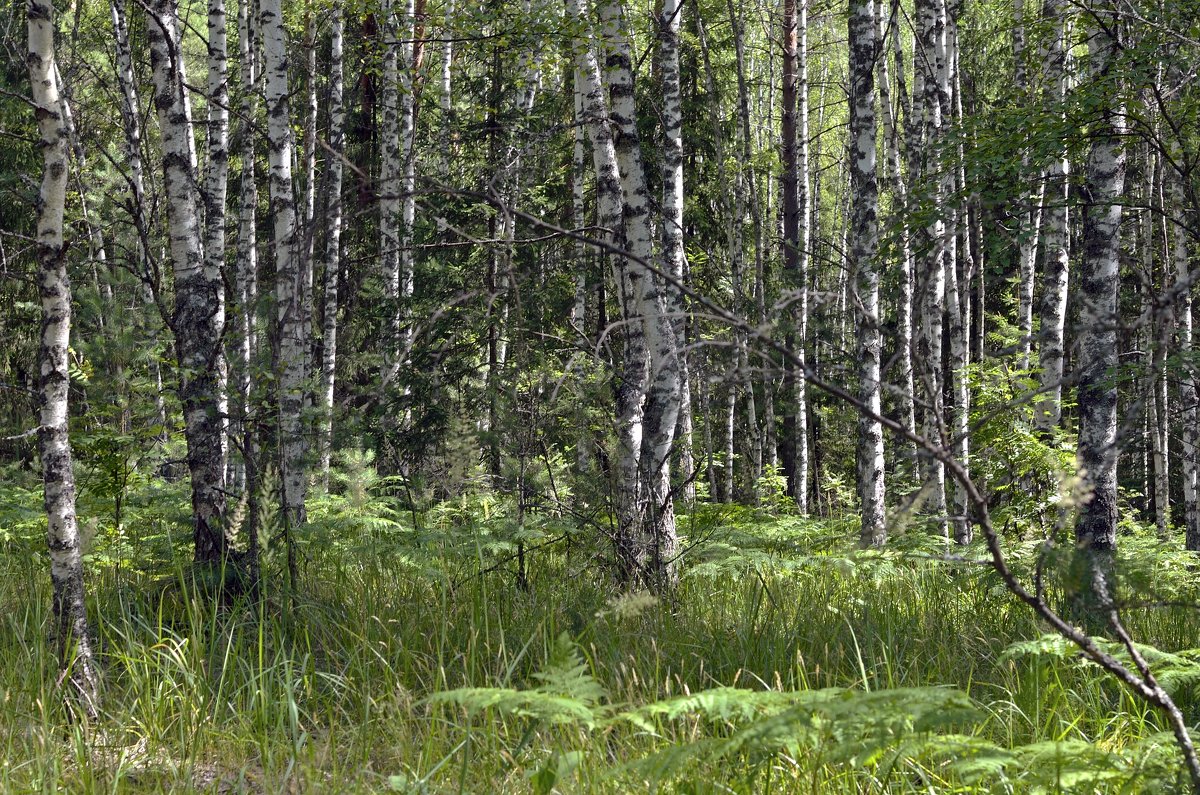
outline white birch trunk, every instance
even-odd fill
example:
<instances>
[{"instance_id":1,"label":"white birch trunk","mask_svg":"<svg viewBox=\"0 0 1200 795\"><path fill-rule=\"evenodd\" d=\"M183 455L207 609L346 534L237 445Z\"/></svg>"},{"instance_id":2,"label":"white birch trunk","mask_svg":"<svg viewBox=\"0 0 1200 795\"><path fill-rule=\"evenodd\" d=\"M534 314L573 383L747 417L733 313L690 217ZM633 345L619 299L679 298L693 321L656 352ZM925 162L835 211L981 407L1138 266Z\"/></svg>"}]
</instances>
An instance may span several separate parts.
<instances>
[{"instance_id":1,"label":"white birch trunk","mask_svg":"<svg viewBox=\"0 0 1200 795\"><path fill-rule=\"evenodd\" d=\"M675 332L679 367L679 416L677 433L682 497L686 506L695 501L694 466L692 451L692 414L686 339L687 326L682 287L686 271L683 235L684 187L682 125L682 101L680 81L679 39L683 6L680 0L664 0L658 19L662 100L663 104L662 201L662 233L663 259L668 279L666 283L667 306Z\"/></svg>"},{"instance_id":2,"label":"white birch trunk","mask_svg":"<svg viewBox=\"0 0 1200 795\"><path fill-rule=\"evenodd\" d=\"M207 34L208 46L206 92L208 109L207 140L207 160L203 174L205 279L220 285L214 292L222 329L224 328L225 306L224 276L226 235L225 228L228 175L229 109L226 0L208 0ZM221 458L228 462L228 372L226 359L222 354L216 368L218 411L221 418Z\"/></svg>"},{"instance_id":3,"label":"white birch trunk","mask_svg":"<svg viewBox=\"0 0 1200 795\"><path fill-rule=\"evenodd\" d=\"M924 232L927 253L920 274L923 282L919 287L921 314L921 332L919 340L919 354L925 403L923 433L926 439L941 440L945 438L943 398L944 381L942 363L943 312L945 300L946 214L944 185L939 178L941 170L938 154L942 138L944 97L949 88L944 84L946 20L944 0L920 0L917 9L918 33L915 52L914 114L919 104L921 117L913 122L923 130L923 140L914 154L921 166L913 171L933 196L934 214ZM947 534L944 464L927 455L923 460L923 478L926 491L925 510L936 518L943 534Z\"/></svg>"},{"instance_id":4,"label":"white birch trunk","mask_svg":"<svg viewBox=\"0 0 1200 795\"><path fill-rule=\"evenodd\" d=\"M238 27L241 93L238 145L241 164L239 183L235 290L237 311L236 356L240 424L238 428L245 454L255 442L244 421L250 412L252 397L252 376L257 348L258 263L256 213L258 198L256 177L254 120L256 112L257 79L254 14L251 7L253 0L238 0ZM238 472L239 481L245 480L245 462Z\"/></svg>"},{"instance_id":5,"label":"white birch trunk","mask_svg":"<svg viewBox=\"0 0 1200 795\"><path fill-rule=\"evenodd\" d=\"M323 261L324 293L320 396L319 470L322 486L327 490L333 445L333 421L337 355L338 297L341 253L343 164L345 113L343 102L344 86L344 20L342 0L335 0L332 12L330 57L329 132L328 201L326 244Z\"/></svg>"},{"instance_id":6,"label":"white birch trunk","mask_svg":"<svg viewBox=\"0 0 1200 795\"><path fill-rule=\"evenodd\" d=\"M1039 353L1041 398L1035 413L1036 425L1046 432L1061 422L1061 399L1065 352L1065 326L1067 309L1069 274L1069 224L1068 210L1070 165L1065 147L1056 153L1047 170L1045 185L1042 235L1044 248L1044 283L1040 314ZM1062 0L1045 0L1043 14L1050 27L1050 40L1043 52L1043 70L1047 83L1045 105L1060 118L1064 111L1060 108L1066 97L1066 52L1067 8Z\"/></svg>"},{"instance_id":7,"label":"white birch trunk","mask_svg":"<svg viewBox=\"0 0 1200 795\"><path fill-rule=\"evenodd\" d=\"M147 28L163 155L164 184L175 287L175 305L172 323L179 363L180 393L184 408L189 467L191 478L196 562L215 562L229 551L224 525L225 499L224 417L220 412L226 401L221 390L223 366L222 338L224 325L221 272L213 270L205 260L200 217L196 151L183 62L181 58L177 11L173 0L157 0L147 7Z\"/></svg>"},{"instance_id":8,"label":"white birch trunk","mask_svg":"<svg viewBox=\"0 0 1200 795\"><path fill-rule=\"evenodd\" d=\"M85 602L84 572L75 507L76 493L68 428L69 406L68 350L70 345L71 297L64 246L63 227L69 171L68 139L55 72L54 13L50 0L30 0L27 6L27 64L43 159L43 172L37 207L38 288L43 309L39 350L39 451L42 462L45 509L48 521L47 539L51 564L52 604L61 670L70 672L70 681L86 716L93 719L98 713L98 683Z\"/></svg>"},{"instance_id":9,"label":"white birch trunk","mask_svg":"<svg viewBox=\"0 0 1200 795\"><path fill-rule=\"evenodd\" d=\"M287 43L280 0L260 0L260 31L263 47L262 75L267 116L269 187L273 218L276 318L279 343L278 390L280 457L285 529L290 533L306 522L307 477L305 459L307 444L302 420L308 341L304 336L303 283L296 242L297 218L292 172L294 144L290 122L289 84ZM291 543L288 539L289 569L294 574Z\"/></svg>"},{"instance_id":10,"label":"white birch trunk","mask_svg":"<svg viewBox=\"0 0 1200 795\"><path fill-rule=\"evenodd\" d=\"M611 104L610 114L614 127L614 144L621 177L627 246L638 261L631 270L637 309L644 328L649 370L644 396L645 403L643 440L640 455L640 471L646 482L647 511L633 541L633 554L646 586L660 588L672 578L679 544L676 530L670 479L670 459L679 412L680 374L676 332L668 312L666 290L647 263L655 267L656 259L649 215L651 205L637 128L632 62L629 39L620 0L605 0L599 8L603 36L608 46L606 72Z\"/></svg>"},{"instance_id":11,"label":"white birch trunk","mask_svg":"<svg viewBox=\"0 0 1200 795\"><path fill-rule=\"evenodd\" d=\"M1120 236L1126 159L1122 138L1124 130L1123 113L1116 99L1110 99L1093 131L1082 196L1085 208L1081 270L1081 319L1078 372L1079 439L1078 464L1087 494L1074 527L1079 543L1099 552L1116 549L1117 501L1117 386L1116 382ZM1090 76L1097 81L1110 81L1115 44L1111 34L1119 20L1111 5L1106 2L1096 9L1097 21L1090 26L1088 43Z\"/></svg>"},{"instance_id":12,"label":"white birch trunk","mask_svg":"<svg viewBox=\"0 0 1200 795\"><path fill-rule=\"evenodd\" d=\"M1180 378L1179 394L1182 418L1182 432L1180 457L1183 485L1185 528L1185 548L1191 551L1200 551L1200 476L1198 472L1197 450L1200 446L1197 403L1198 396L1196 368L1193 364L1193 323L1191 286L1190 282L1188 234L1182 218L1172 217L1171 222L1171 252L1177 285L1187 285L1181 290L1176 310L1180 355L1184 362ZM1185 193L1181 176L1169 171L1169 195L1175 212L1182 212L1185 205Z\"/></svg>"},{"instance_id":13,"label":"white birch trunk","mask_svg":"<svg viewBox=\"0 0 1200 795\"><path fill-rule=\"evenodd\" d=\"M854 293L857 310L857 355L859 362L859 398L866 410L876 415L881 412L881 365L882 343L879 322L878 219L878 200L874 66L877 48L877 26L874 0L852 0L849 17L850 153L851 208L848 247L851 268L855 277ZM877 418L860 413L858 424L857 461L857 483L862 512L860 538L862 546L880 546L886 543L883 428Z\"/></svg>"}]
</instances>

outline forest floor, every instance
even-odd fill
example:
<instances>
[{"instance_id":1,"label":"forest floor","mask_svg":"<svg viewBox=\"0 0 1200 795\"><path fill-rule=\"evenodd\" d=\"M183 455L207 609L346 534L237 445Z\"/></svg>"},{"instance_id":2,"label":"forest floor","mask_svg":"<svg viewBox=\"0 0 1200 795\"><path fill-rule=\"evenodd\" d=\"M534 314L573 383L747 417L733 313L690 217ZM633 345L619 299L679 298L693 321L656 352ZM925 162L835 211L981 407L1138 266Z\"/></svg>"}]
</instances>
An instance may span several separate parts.
<instances>
[{"instance_id":1,"label":"forest floor","mask_svg":"<svg viewBox=\"0 0 1200 795\"><path fill-rule=\"evenodd\" d=\"M1182 782L1176 750L1158 717L1051 637L1008 595L974 548L954 563L939 559L939 544L914 528L887 553L853 550L853 517L819 522L729 506L708 507L680 522L693 546L670 598L620 593L603 567L604 550L584 521L537 516L518 528L504 503L485 496L406 514L365 490L317 499L300 550L299 582L291 592L282 587L282 561L268 557L264 598L215 608L186 570L185 497L176 487L150 483L128 505L121 527L93 518L88 588L105 678L103 715L89 726L71 720L57 687L57 662L48 640L49 581L40 549L35 494L6 486L0 498L0 792L361 792L455 793L646 792L1165 792ZM1152 658L1193 722L1200 718L1200 651L1200 616L1188 607L1155 606L1127 611L1134 637L1167 652ZM1126 543L1124 581L1132 593L1153 582L1159 600L1196 603L1192 573L1151 538ZM516 543L528 548L528 590L516 587ZM1035 544L1009 539L1017 561L1030 565Z\"/></svg>"}]
</instances>

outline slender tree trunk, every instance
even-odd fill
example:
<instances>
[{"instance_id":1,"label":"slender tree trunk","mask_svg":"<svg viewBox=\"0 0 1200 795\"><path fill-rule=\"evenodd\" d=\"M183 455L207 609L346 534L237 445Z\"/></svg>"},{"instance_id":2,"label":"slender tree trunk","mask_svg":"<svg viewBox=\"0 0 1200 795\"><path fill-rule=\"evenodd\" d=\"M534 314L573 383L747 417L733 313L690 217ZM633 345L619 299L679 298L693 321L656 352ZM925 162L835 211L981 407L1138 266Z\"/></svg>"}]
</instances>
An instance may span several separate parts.
<instances>
[{"instance_id":1,"label":"slender tree trunk","mask_svg":"<svg viewBox=\"0 0 1200 795\"><path fill-rule=\"evenodd\" d=\"M891 37L897 93L902 98L906 95L903 54L899 21L901 13L898 0L892 0L890 12L885 18L881 3L879 33L882 44L879 62L879 84L885 157L887 162L886 176L893 195L893 212L898 220L901 271L897 309L899 380L898 387L899 410L904 427L915 433L917 429L915 412L913 355L914 267L909 233L905 222L908 194L900 159L900 123L893 99L887 56L887 38ZM915 467L916 448L904 442L904 457ZM916 481L916 472L910 470L911 480Z\"/></svg>"},{"instance_id":2,"label":"slender tree trunk","mask_svg":"<svg viewBox=\"0 0 1200 795\"><path fill-rule=\"evenodd\" d=\"M215 294L223 330L225 311L225 228L228 175L229 111L226 0L208 0L207 32L208 36L208 54L206 92L208 109L207 140L207 160L203 174L203 183L205 278L218 284ZM221 430L222 459L228 463L228 431L229 427L228 372L226 359L222 354L216 364L215 372Z\"/></svg>"},{"instance_id":3,"label":"slender tree trunk","mask_svg":"<svg viewBox=\"0 0 1200 795\"><path fill-rule=\"evenodd\" d=\"M1041 389L1043 396L1036 410L1037 426L1045 432L1055 427L1061 422L1061 398L1065 352L1065 330L1069 277L1069 247L1068 202L1070 166L1065 147L1056 152L1048 168L1045 183L1045 205L1042 237L1044 241L1044 284L1040 315L1039 354ZM1060 117L1063 113L1061 106L1066 98L1066 49L1067 11L1063 0L1045 0L1043 14L1050 26L1050 41L1043 53L1043 69L1047 83L1045 104Z\"/></svg>"},{"instance_id":4,"label":"slender tree trunk","mask_svg":"<svg viewBox=\"0 0 1200 795\"><path fill-rule=\"evenodd\" d=\"M343 165L345 114L343 103L344 83L343 51L344 21L342 0L335 0L331 25L329 104L329 140L330 152L328 171L328 206L326 240L323 265L324 287L321 376L319 455L320 476L323 487L327 489L333 446L333 423L337 352L338 316L338 297L341 253Z\"/></svg>"},{"instance_id":5,"label":"slender tree trunk","mask_svg":"<svg viewBox=\"0 0 1200 795\"><path fill-rule=\"evenodd\" d=\"M1200 429L1197 405L1198 395L1196 369L1192 363L1193 347L1193 324L1191 288L1190 284L1181 291L1177 308L1179 351L1184 363L1181 374L1179 392L1182 418L1181 463L1185 518L1185 547L1191 551L1200 551L1200 484L1198 474L1197 450L1200 446ZM1189 281L1189 252L1187 231L1182 219L1176 216L1171 218L1172 258L1178 285ZM1182 177L1168 171L1170 201L1176 212L1182 212L1186 205Z\"/></svg>"},{"instance_id":6,"label":"slender tree trunk","mask_svg":"<svg viewBox=\"0 0 1200 795\"><path fill-rule=\"evenodd\" d=\"M850 142L851 210L848 249L855 278L855 302L857 309L857 354L859 361L859 398L867 409L877 415L881 412L881 358L882 342L879 323L878 216L874 66L877 49L877 25L874 0L853 0L849 16ZM857 472L858 491L862 509L860 540L864 546L882 546L886 541L883 433L880 421L861 413L858 421Z\"/></svg>"},{"instance_id":7,"label":"slender tree trunk","mask_svg":"<svg viewBox=\"0 0 1200 795\"><path fill-rule=\"evenodd\" d=\"M267 114L269 185L274 224L275 294L279 346L278 389L280 457L285 529L289 534L287 541L289 574L295 578L294 542L290 534L306 521L306 498L308 482L305 460L307 446L302 414L306 377L305 366L308 342L304 335L304 289L297 247L297 217L292 172L294 146L290 121L289 82L286 34L279 0L260 0L260 12L263 59L264 94Z\"/></svg>"},{"instance_id":8,"label":"slender tree trunk","mask_svg":"<svg viewBox=\"0 0 1200 795\"><path fill-rule=\"evenodd\" d=\"M1082 195L1085 210L1081 267L1081 320L1078 370L1079 441L1078 464L1087 493L1075 527L1078 542L1096 551L1115 550L1117 515L1117 461L1119 450L1117 435L1117 339L1121 205L1125 177L1126 157L1123 146L1124 121L1116 90L1117 75L1112 72L1116 43L1112 35L1120 21L1112 5L1106 1L1095 9L1096 21L1089 27L1089 71L1092 79L1108 93L1093 132Z\"/></svg>"},{"instance_id":9,"label":"slender tree trunk","mask_svg":"<svg viewBox=\"0 0 1200 795\"><path fill-rule=\"evenodd\" d=\"M1029 369L1032 349L1032 325L1038 241L1042 226L1041 221L1045 184L1038 174L1032 195L1023 196L1018 216L1017 242L1019 275L1017 325L1020 338L1019 346L1020 354L1018 365L1021 370ZM1028 75L1028 58L1026 40L1025 0L1013 0L1014 25L1012 39L1014 66L1014 79L1019 97L1026 102L1031 101L1033 96ZM1027 147L1022 147L1021 172L1023 178L1031 175L1030 154Z\"/></svg>"},{"instance_id":10,"label":"slender tree trunk","mask_svg":"<svg viewBox=\"0 0 1200 795\"><path fill-rule=\"evenodd\" d=\"M68 428L69 398L68 350L70 345L71 299L63 231L68 175L68 136L61 110L59 88L55 75L54 12L50 0L30 0L27 6L27 63L44 164L38 203L37 233L38 283L43 311L39 351L39 450L43 467L44 505L48 521L47 538L51 562L52 604L61 669L69 674L80 707L89 719L98 713L98 683L85 601L84 573L75 508L76 493Z\"/></svg>"},{"instance_id":11,"label":"slender tree trunk","mask_svg":"<svg viewBox=\"0 0 1200 795\"><path fill-rule=\"evenodd\" d=\"M237 432L242 437L243 457L257 458L252 448L258 436L252 430L251 412L253 376L258 339L257 305L258 301L258 261L256 211L258 200L255 160L255 127L257 76L253 0L238 0L238 27L241 91L240 114L240 128L237 140L241 163L239 182L235 293L237 310L236 347L236 364L239 411ZM250 465L244 461L241 470L248 491L251 487L247 470Z\"/></svg>"},{"instance_id":12,"label":"slender tree trunk","mask_svg":"<svg viewBox=\"0 0 1200 795\"><path fill-rule=\"evenodd\" d=\"M809 155L807 53L807 22L808 0L783 0L783 108L781 116L783 251L783 266L795 294L789 344L798 359L792 374L794 413L785 418L785 432L791 453L790 489L802 516L808 513L808 483L809 453L807 395L805 374L808 313L808 266L811 242L809 187Z\"/></svg>"},{"instance_id":13,"label":"slender tree trunk","mask_svg":"<svg viewBox=\"0 0 1200 795\"><path fill-rule=\"evenodd\" d=\"M381 394L386 395L399 376L402 343L401 272L401 197L404 157L402 144L400 82L400 59L402 28L395 9L396 0L384 0L381 9L383 38L381 103L379 127L380 164L378 205L380 239L379 243L387 320L387 331L382 342Z\"/></svg>"},{"instance_id":14,"label":"slender tree trunk","mask_svg":"<svg viewBox=\"0 0 1200 795\"><path fill-rule=\"evenodd\" d=\"M683 237L684 183L683 168L682 101L680 82L679 40L683 7L680 0L663 0L659 18L659 52L663 108L662 205L662 236L663 258L668 278L666 282L667 305L675 331L679 370L679 416L677 433L682 497L685 505L691 505L695 501L694 466L692 451L692 414L686 333L687 326L682 286L686 271Z\"/></svg>"},{"instance_id":15,"label":"slender tree trunk","mask_svg":"<svg viewBox=\"0 0 1200 795\"><path fill-rule=\"evenodd\" d=\"M163 154L164 183L175 285L175 305L172 323L179 363L180 395L183 403L191 485L196 562L211 563L221 560L229 550L225 529L225 419L220 412L226 401L222 393L224 311L222 274L205 261L200 220L196 153L183 63L181 59L177 11L173 0L157 0L147 7L147 27Z\"/></svg>"},{"instance_id":16,"label":"slender tree trunk","mask_svg":"<svg viewBox=\"0 0 1200 795\"><path fill-rule=\"evenodd\" d=\"M962 222L961 203L947 206L946 250L945 259L946 307L948 320L949 362L953 401L950 434L951 448L959 463L969 471L969 425L970 395L967 370L969 362L968 329L965 320L967 291L959 288L966 283L960 276L959 268L958 241ZM953 88L957 84L958 52L957 19L958 3L952 0L948 4L946 19L946 76L940 80L947 90L943 94L943 103L949 93L952 101L943 107L943 117L948 123L955 118ZM971 542L973 530L968 515L970 502L965 490L956 482L953 491L953 539L961 545ZM951 152L950 168L944 168L943 191L947 199L955 194L962 157L952 158L962 151L956 146Z\"/></svg>"},{"instance_id":17,"label":"slender tree trunk","mask_svg":"<svg viewBox=\"0 0 1200 795\"><path fill-rule=\"evenodd\" d=\"M910 141L910 152L919 160L919 168L910 169L933 195L934 213L924 232L927 254L922 268L920 357L922 368L921 379L924 385L924 436L934 440L945 439L943 399L943 314L945 301L946 215L944 185L939 177L941 168L938 156L942 137L943 111L949 104L943 100L949 93L944 81L946 70L946 9L944 0L919 0L917 10L918 35L915 52L914 114L919 103L921 114L919 124L924 134L922 144ZM947 533L946 518L945 471L943 463L927 455L924 459L924 487L928 493L924 509L936 517L943 534Z\"/></svg>"}]
</instances>

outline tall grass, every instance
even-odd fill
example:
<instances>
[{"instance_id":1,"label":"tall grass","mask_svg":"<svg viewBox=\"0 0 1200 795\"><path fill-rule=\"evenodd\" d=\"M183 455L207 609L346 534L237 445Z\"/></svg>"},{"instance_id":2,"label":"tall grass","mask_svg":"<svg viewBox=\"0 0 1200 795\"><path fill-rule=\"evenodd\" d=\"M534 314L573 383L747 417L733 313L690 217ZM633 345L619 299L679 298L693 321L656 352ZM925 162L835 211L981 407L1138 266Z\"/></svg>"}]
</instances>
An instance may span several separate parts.
<instances>
[{"instance_id":1,"label":"tall grass","mask_svg":"<svg viewBox=\"0 0 1200 795\"><path fill-rule=\"evenodd\" d=\"M460 514L449 526L414 528L395 519L373 532L344 529L341 542L312 545L299 588L289 595L268 588L262 599L216 608L179 566L173 575L106 563L91 569L91 603L105 675L103 717L91 726L72 720L58 686L57 660L48 639L49 581L31 555L0 555L0 791L6 792L622 792L1093 792L1150 790L1176 775L1172 748L1157 719L1101 674L1063 655L1003 656L1010 644L1039 637L1041 630L982 567L902 556L853 554L832 540L840 528L746 516L715 529L669 600L619 596L578 539L542 548L533 559L529 591L518 590L494 530ZM435 694L469 687L513 691L534 688L563 649L564 635L600 689L606 715L721 686L795 694L840 687L858 694L945 685L965 692L978 705L978 715L927 731L917 724L881 745L871 753L845 753L849 735L836 724L807 718L812 739L746 747L737 754L711 751L750 719L697 712L642 724L541 719L516 710L467 708L428 700ZM1200 645L1200 618L1185 608L1138 612L1131 621L1139 637L1173 650ZM1015 765L987 761L970 776L944 759L979 752L974 742L1025 749ZM1190 720L1198 706L1183 693Z\"/></svg>"}]
</instances>

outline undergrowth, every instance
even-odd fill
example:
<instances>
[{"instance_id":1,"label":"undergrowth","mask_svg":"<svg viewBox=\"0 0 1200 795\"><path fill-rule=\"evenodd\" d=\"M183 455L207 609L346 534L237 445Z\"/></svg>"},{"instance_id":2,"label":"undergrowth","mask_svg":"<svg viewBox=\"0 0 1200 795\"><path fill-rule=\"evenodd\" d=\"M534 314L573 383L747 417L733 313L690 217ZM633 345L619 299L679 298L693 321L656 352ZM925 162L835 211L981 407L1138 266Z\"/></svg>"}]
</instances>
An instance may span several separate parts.
<instances>
[{"instance_id":1,"label":"undergrowth","mask_svg":"<svg viewBox=\"0 0 1200 795\"><path fill-rule=\"evenodd\" d=\"M513 506L491 494L406 512L377 484L316 499L302 545L301 582L291 594L271 586L284 580L268 561L268 585L261 600L214 608L188 579L178 491L154 481L128 499L123 527L92 520L89 585L105 680L103 717L91 726L71 720L58 687L57 661L47 638L49 598L36 513L14 487L0 510L0 792L21 792L722 792L1166 792L1183 784L1176 751L1158 718L1044 629L1003 590L975 547L947 561L942 543L914 527L885 553L853 550L846 522L816 522L723 505L680 518L690 549L678 588L666 599L619 592L605 575L594 531L583 521L545 511L515 522ZM1131 629L1192 723L1200 716L1200 629L1190 561L1172 557L1149 535L1128 536L1122 572ZM1053 558L1042 543L1007 538L1019 568ZM530 551L528 591L515 587L516 544Z\"/></svg>"}]
</instances>

